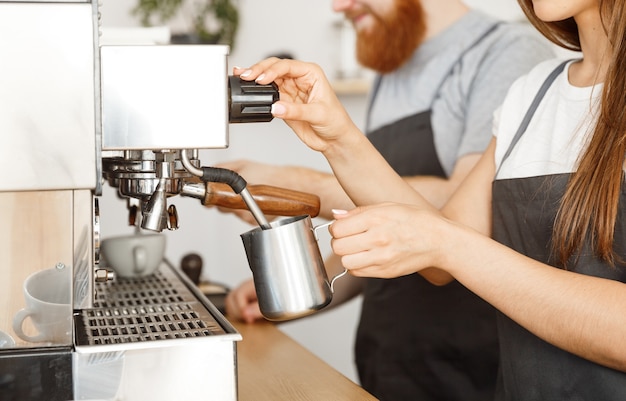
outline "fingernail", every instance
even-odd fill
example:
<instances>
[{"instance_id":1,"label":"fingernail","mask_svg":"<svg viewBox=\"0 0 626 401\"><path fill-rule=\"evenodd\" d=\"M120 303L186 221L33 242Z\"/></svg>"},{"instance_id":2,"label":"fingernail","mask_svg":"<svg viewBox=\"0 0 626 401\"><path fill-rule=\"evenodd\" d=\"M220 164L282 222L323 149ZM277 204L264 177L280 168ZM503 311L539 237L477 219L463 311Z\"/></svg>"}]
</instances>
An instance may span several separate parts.
<instances>
[{"instance_id":1,"label":"fingernail","mask_svg":"<svg viewBox=\"0 0 626 401\"><path fill-rule=\"evenodd\" d=\"M339 209L332 209L332 213L336 215L343 215L349 213L345 210Z\"/></svg>"},{"instance_id":2,"label":"fingernail","mask_svg":"<svg viewBox=\"0 0 626 401\"><path fill-rule=\"evenodd\" d=\"M241 77L245 77L249 76L252 72L251 70L247 70L245 71L241 74L240 75Z\"/></svg>"},{"instance_id":3,"label":"fingernail","mask_svg":"<svg viewBox=\"0 0 626 401\"><path fill-rule=\"evenodd\" d=\"M260 75L254 80L258 82L259 81L263 80L265 76L265 74L262 74Z\"/></svg>"},{"instance_id":4,"label":"fingernail","mask_svg":"<svg viewBox=\"0 0 626 401\"><path fill-rule=\"evenodd\" d=\"M271 113L276 116L279 116L284 114L286 110L283 104L275 103L271 105Z\"/></svg>"}]
</instances>

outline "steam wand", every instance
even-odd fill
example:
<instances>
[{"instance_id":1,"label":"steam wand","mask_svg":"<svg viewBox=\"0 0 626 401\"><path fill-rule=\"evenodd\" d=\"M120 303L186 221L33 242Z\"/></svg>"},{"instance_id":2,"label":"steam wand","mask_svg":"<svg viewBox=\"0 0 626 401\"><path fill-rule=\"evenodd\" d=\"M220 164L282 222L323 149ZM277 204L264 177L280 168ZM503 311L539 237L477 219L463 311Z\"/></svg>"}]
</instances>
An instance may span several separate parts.
<instances>
[{"instance_id":1,"label":"steam wand","mask_svg":"<svg viewBox=\"0 0 626 401\"><path fill-rule=\"evenodd\" d=\"M270 229L271 225L265 217L262 211L246 187L247 183L239 174L231 170L214 167L205 167L197 168L191 163L187 154L187 149L180 150L181 161L186 170L192 174L199 177L203 182L219 182L230 185L234 192L240 195L248 208L259 225L263 229Z\"/></svg>"}]
</instances>

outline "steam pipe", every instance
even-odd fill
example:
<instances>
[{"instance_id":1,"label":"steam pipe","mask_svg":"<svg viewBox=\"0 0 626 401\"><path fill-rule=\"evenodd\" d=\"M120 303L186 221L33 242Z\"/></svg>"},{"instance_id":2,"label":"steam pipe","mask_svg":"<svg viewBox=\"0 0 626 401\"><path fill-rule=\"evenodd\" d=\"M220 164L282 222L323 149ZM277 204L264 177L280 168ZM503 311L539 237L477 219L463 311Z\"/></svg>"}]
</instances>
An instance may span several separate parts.
<instances>
[{"instance_id":1,"label":"steam pipe","mask_svg":"<svg viewBox=\"0 0 626 401\"><path fill-rule=\"evenodd\" d=\"M201 178L205 182L219 182L227 184L232 188L234 192L240 195L255 219L262 229L268 229L272 226L265 217L262 211L246 187L247 183L239 174L231 170L213 167L206 167L198 168L192 165L187 154L187 150L183 148L180 152L181 161L184 167L192 174Z\"/></svg>"}]
</instances>

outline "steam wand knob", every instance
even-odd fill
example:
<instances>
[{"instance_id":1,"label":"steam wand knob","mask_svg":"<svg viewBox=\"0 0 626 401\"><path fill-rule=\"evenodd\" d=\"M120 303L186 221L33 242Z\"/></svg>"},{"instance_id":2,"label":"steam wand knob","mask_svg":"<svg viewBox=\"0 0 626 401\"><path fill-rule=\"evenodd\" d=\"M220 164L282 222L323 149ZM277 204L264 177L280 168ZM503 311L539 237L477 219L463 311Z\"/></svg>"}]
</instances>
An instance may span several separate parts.
<instances>
[{"instance_id":1,"label":"steam wand knob","mask_svg":"<svg viewBox=\"0 0 626 401\"><path fill-rule=\"evenodd\" d=\"M253 81L245 81L236 76L229 76L229 123L270 122L273 118L271 108L272 104L279 100L279 93L277 85L273 82L269 84L259 84Z\"/></svg>"}]
</instances>

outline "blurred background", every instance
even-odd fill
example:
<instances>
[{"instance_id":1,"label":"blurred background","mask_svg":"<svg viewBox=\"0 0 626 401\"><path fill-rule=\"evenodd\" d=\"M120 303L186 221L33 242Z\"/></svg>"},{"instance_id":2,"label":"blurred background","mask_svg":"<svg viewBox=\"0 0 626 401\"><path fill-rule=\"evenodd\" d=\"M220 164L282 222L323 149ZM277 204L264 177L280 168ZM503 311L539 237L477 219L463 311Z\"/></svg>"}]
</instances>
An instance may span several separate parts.
<instances>
[{"instance_id":1,"label":"blurred background","mask_svg":"<svg viewBox=\"0 0 626 401\"><path fill-rule=\"evenodd\" d=\"M346 29L341 15L333 12L331 0L323 2L306 0L234 0L240 18L235 45L230 51L229 66L248 66L270 55L288 54L294 58L319 64L336 86L340 99L355 122L362 128L366 109L368 84L372 73L360 69L354 60L351 29ZM166 256L176 267L187 253L198 253L204 260L203 279L224 284L232 288L251 276L239 234L254 228L233 216L202 207L197 199L178 197L168 200L177 206L181 229L165 233L167 240ZM322 156L304 146L282 121L276 120L269 123L230 125L230 145L228 149L201 151L201 160L206 167L223 161L244 158L270 163L288 165L303 165L326 171L330 170ZM302 320L279 324L279 328L353 381L358 381L353 362L353 341L359 314L360 298L338 308ZM100 207L102 237L132 234L133 228L127 225L126 202L118 198L111 186L105 185ZM141 26L140 19L131 12L138 0L102 0L101 10L103 30L111 32ZM506 20L519 20L524 18L515 0L466 0L469 5ZM172 33L186 24L184 16L177 16L166 25ZM329 253L329 236L325 230L319 230L321 252ZM316 225L324 222L314 218Z\"/></svg>"}]
</instances>

